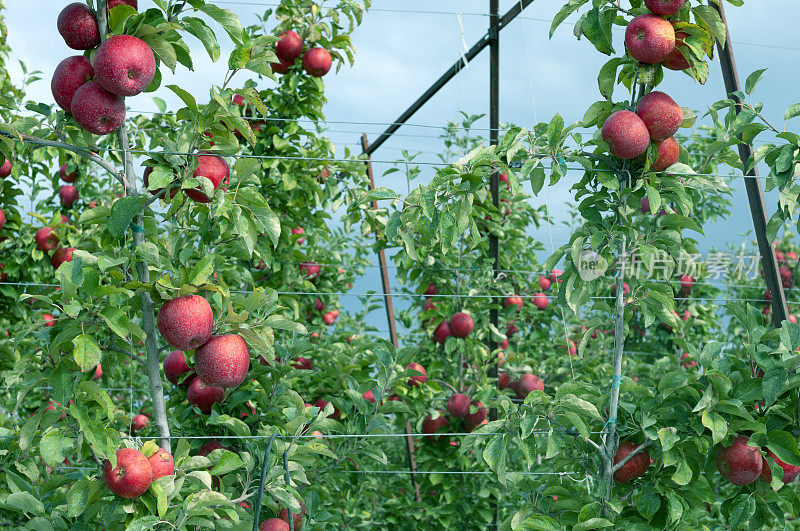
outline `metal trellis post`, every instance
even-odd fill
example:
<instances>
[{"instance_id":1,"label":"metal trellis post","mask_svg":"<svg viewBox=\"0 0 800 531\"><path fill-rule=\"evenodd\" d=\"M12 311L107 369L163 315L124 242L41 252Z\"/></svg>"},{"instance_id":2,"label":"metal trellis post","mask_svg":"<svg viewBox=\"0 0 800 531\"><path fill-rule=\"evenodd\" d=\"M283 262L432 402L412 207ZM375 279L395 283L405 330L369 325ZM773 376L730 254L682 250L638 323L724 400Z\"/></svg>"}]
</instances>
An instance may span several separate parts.
<instances>
[{"instance_id":1,"label":"metal trellis post","mask_svg":"<svg viewBox=\"0 0 800 531\"><path fill-rule=\"evenodd\" d=\"M784 293L774 250L766 235L767 219L764 197L756 165L746 173L744 181L760 253L764 276L767 286L772 295L772 310L771 314L776 327L780 327L781 323L787 319L788 312ZM742 89L740 83L733 53L729 30L723 5L710 0L709 4L718 10L726 29L726 41L724 45L717 40L722 72L728 97L732 99L737 103L736 112L740 111L741 100L733 93ZM744 143L739 143L738 148L743 165L747 164L753 153L752 145Z\"/></svg>"}]
</instances>

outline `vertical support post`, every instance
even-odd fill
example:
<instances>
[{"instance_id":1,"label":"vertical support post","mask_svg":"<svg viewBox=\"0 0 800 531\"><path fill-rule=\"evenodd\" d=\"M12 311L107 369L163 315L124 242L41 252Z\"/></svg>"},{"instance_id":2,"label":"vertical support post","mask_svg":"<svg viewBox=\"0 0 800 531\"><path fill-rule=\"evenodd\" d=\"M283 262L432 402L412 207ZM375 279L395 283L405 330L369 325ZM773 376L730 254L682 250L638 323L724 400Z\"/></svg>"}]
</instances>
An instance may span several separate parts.
<instances>
[{"instance_id":1,"label":"vertical support post","mask_svg":"<svg viewBox=\"0 0 800 531\"><path fill-rule=\"evenodd\" d=\"M489 0L489 125L490 129L489 136L491 145L499 145L499 41L500 23L498 14L499 0ZM490 233L489 250L493 265L493 279L497 279L499 275L499 244L497 236ZM490 191L494 208L499 210L499 172L492 172L490 179ZM499 297L495 294L490 312L490 323L495 329L499 329L499 317L497 309L500 303ZM497 528L498 518L499 499L493 495L491 501L493 512L492 527ZM497 379L499 361L496 357L489 370L489 376ZM494 352L498 347L497 341L490 337L489 346L490 352ZM497 407L492 407L490 411L490 420L495 421L497 417Z\"/></svg>"},{"instance_id":2,"label":"vertical support post","mask_svg":"<svg viewBox=\"0 0 800 531\"><path fill-rule=\"evenodd\" d=\"M390 338L395 348L399 346L398 338L391 294L391 289L386 257L384 249L378 250L378 256L387 317L387 321L389 326ZM413 433L410 422L406 422L405 429L406 436L405 438L406 449L416 501L420 504L421 500L419 485L416 479L416 464L415 459L414 438L409 435ZM373 168L371 162L371 157L368 151L369 145L366 133L361 136L361 144L363 153L367 155L365 163L370 185L370 190L375 188ZM372 202L373 210L378 208L377 201Z\"/></svg>"},{"instance_id":3,"label":"vertical support post","mask_svg":"<svg viewBox=\"0 0 800 531\"><path fill-rule=\"evenodd\" d=\"M767 218L764 197L756 166L745 174L744 181L760 253L764 276L767 286L772 295L772 310L771 314L776 327L780 327L782 322L787 319L788 312L785 295L783 290L774 249L766 236ZM709 5L713 6L719 13L726 29L726 40L724 44L717 41L722 72L727 95L737 103L736 112L740 111L741 100L732 93L741 90L741 87L735 62L729 30L723 5L709 0ZM738 148L742 162L745 166L753 153L752 145L744 143L739 143Z\"/></svg>"}]
</instances>

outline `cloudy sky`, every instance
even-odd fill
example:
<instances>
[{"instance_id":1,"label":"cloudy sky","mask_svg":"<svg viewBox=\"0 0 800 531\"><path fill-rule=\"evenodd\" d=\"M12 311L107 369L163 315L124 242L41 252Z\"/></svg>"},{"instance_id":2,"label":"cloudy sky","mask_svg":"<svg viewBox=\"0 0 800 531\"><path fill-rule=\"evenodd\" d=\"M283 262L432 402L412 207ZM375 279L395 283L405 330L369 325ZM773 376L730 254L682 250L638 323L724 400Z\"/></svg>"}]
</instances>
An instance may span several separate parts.
<instances>
[{"instance_id":1,"label":"cloudy sky","mask_svg":"<svg viewBox=\"0 0 800 531\"><path fill-rule=\"evenodd\" d=\"M487 0L374 0L372 9L353 36L357 54L356 64L326 77L330 136L340 146L358 150L359 136L365 131L373 141L385 126L379 124L392 121L451 64L487 30ZM527 126L560 113L568 123L579 120L588 106L600 98L596 82L597 71L607 59L585 41L578 42L572 33L573 16L549 39L549 23L565 0L535 0L501 35L501 120ZM726 6L738 68L742 81L751 71L765 67L769 69L758 90L758 98L766 102L764 115L780 128L785 107L800 100L800 68L800 47L792 37L798 23L796 0L747 0L744 7ZM485 52L409 121L417 126L404 127L374 155L377 160L396 160L403 149L422 152L417 160L439 162L435 154L442 148L437 127L458 117L458 110L476 114L488 112L488 58ZM56 17L64 0L7 0L6 14L13 59L24 62L30 70L42 70L44 79L30 89L31 98L52 103L48 78L60 60L73 53L56 33ZM668 72L663 87L680 105L703 112L711 103L725 97L719 64L714 62L708 84L699 86L681 73ZM196 72L179 71L173 78L166 76L164 84L175 83L192 91L199 100L207 99L209 85L222 83L225 72L224 59L217 65L207 60L202 47L195 44ZM733 222L708 227L706 244L717 247L737 241L752 225L741 179L737 180ZM277 2L273 0L230 0L216 3L237 13L245 24L256 23L255 16ZM570 199L569 179L531 201L535 204L546 202L559 212ZM149 95L127 99L132 112L155 109ZM546 244L560 245L569 236L565 229L558 227L551 233L539 235ZM405 183L396 174L380 179L381 170L388 166L378 165L378 185L405 189ZM361 282L354 291L381 288L374 277ZM622 29L614 32L616 50L622 50ZM500 0L502 14L514 4L514 0ZM140 0L140 9L152 6L151 0ZM768 196L768 210L774 210L774 199ZM20 69L12 66L12 74L20 76ZM489 127L485 119L475 126Z\"/></svg>"}]
</instances>

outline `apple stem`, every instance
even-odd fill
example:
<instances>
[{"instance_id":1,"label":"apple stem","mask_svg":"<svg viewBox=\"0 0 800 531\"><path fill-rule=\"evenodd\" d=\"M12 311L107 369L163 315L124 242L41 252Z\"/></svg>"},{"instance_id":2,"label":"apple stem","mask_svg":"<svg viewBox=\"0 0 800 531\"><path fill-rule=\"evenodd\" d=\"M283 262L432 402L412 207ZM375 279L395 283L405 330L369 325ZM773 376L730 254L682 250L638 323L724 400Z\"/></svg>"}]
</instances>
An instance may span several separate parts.
<instances>
[{"instance_id":1,"label":"apple stem","mask_svg":"<svg viewBox=\"0 0 800 531\"><path fill-rule=\"evenodd\" d=\"M159 447L171 453L169 426L167 420L163 386L161 379L161 374L158 338L156 333L154 304L149 292L143 291L140 295L142 307L142 319L143 329L146 334L145 343L147 356L146 361L146 366L149 382L151 399L153 406L153 420L159 435ZM117 132L123 163L122 181L125 189L125 195L131 197L139 197L129 140L124 122ZM137 247L145 242L144 231L144 205L136 215L131 226L133 234L134 246ZM101 38L105 39L107 35L107 0L97 0L97 17ZM140 282L148 284L150 280L148 265L142 261L136 261L135 266Z\"/></svg>"}]
</instances>

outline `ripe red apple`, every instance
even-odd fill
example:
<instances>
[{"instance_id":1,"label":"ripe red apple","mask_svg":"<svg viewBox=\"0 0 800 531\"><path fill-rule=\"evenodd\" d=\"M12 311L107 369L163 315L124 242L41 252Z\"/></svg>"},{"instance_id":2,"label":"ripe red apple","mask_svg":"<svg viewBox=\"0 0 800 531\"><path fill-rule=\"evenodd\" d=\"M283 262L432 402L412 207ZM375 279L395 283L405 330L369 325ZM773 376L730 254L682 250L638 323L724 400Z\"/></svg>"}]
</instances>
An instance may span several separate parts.
<instances>
[{"instance_id":1,"label":"ripe red apple","mask_svg":"<svg viewBox=\"0 0 800 531\"><path fill-rule=\"evenodd\" d=\"M115 35L104 41L99 47L96 52L93 65L99 82L107 91L120 96L134 96L144 91L149 85L155 76L156 68L155 58L152 50L148 44L139 38L129 35Z\"/></svg>"},{"instance_id":2,"label":"ripe red apple","mask_svg":"<svg viewBox=\"0 0 800 531\"><path fill-rule=\"evenodd\" d=\"M58 269L61 264L72 261L72 255L76 248L68 247L61 247L56 250L51 257L51 264L54 269Z\"/></svg>"},{"instance_id":3,"label":"ripe red apple","mask_svg":"<svg viewBox=\"0 0 800 531\"><path fill-rule=\"evenodd\" d=\"M772 481L772 472L766 458L772 458L783 470L783 475L782 480L784 484L787 484L794 480L800 473L800 466L789 465L778 458L771 450L766 450L766 456L763 457L762 470L760 477L762 480L768 483Z\"/></svg>"},{"instance_id":4,"label":"ripe red apple","mask_svg":"<svg viewBox=\"0 0 800 531\"><path fill-rule=\"evenodd\" d=\"M329 402L323 399L324 398L320 398L315 402L314 406L319 408L323 411ZM339 419L341 415L341 411L334 405L333 408L333 412L329 418L334 419Z\"/></svg>"},{"instance_id":5,"label":"ripe red apple","mask_svg":"<svg viewBox=\"0 0 800 531\"><path fill-rule=\"evenodd\" d=\"M630 288L628 284L624 282L623 283L623 295L626 295L630 293ZM616 295L617 288L616 286L616 282L611 285L613 295Z\"/></svg>"},{"instance_id":6,"label":"ripe red apple","mask_svg":"<svg viewBox=\"0 0 800 531\"><path fill-rule=\"evenodd\" d=\"M693 286L695 282L694 278L687 274L684 274L680 279L681 292L685 297L690 293Z\"/></svg>"},{"instance_id":7,"label":"ripe red apple","mask_svg":"<svg viewBox=\"0 0 800 531\"><path fill-rule=\"evenodd\" d=\"M221 157L214 155L202 154L197 156L198 168L193 172L193 177L206 177L211 181L215 190L222 184L227 183L230 178L230 167ZM200 203L207 203L212 200L203 192L201 187L185 190L186 195L191 199Z\"/></svg>"},{"instance_id":8,"label":"ripe red apple","mask_svg":"<svg viewBox=\"0 0 800 531\"><path fill-rule=\"evenodd\" d=\"M302 516L308 512L305 504L301 501L299 501L301 508L301 513L293 513L292 519L294 524L293 527L295 531L301 530L303 526L304 516ZM287 523L288 525L288 511L285 507L278 512L278 518Z\"/></svg>"},{"instance_id":9,"label":"ripe red apple","mask_svg":"<svg viewBox=\"0 0 800 531\"><path fill-rule=\"evenodd\" d=\"M670 22L663 18L652 14L646 14L634 18L627 26L624 39L626 48L631 56L642 63L651 64L659 63L666 59L675 47L675 32Z\"/></svg>"},{"instance_id":10,"label":"ripe red apple","mask_svg":"<svg viewBox=\"0 0 800 531\"><path fill-rule=\"evenodd\" d=\"M511 306L516 306L520 310L523 306L523 300L520 296L514 295L515 296L505 297L504 302L504 307L507 308Z\"/></svg>"},{"instance_id":11,"label":"ripe red apple","mask_svg":"<svg viewBox=\"0 0 800 531\"><path fill-rule=\"evenodd\" d=\"M670 96L663 92L657 91L653 91L642 97L636 107L636 115L640 118L647 128L650 138L655 141L665 140L673 136L679 129L683 119L683 110Z\"/></svg>"},{"instance_id":12,"label":"ripe red apple","mask_svg":"<svg viewBox=\"0 0 800 531\"><path fill-rule=\"evenodd\" d=\"M438 343L444 345L447 338L451 336L451 331L447 321L441 321L434 331L432 337L434 343Z\"/></svg>"},{"instance_id":13,"label":"ripe red apple","mask_svg":"<svg viewBox=\"0 0 800 531\"><path fill-rule=\"evenodd\" d=\"M422 432L427 435L434 434L440 429L446 427L448 423L443 410L438 410L438 415L435 419L430 415L423 420L422 427ZM439 440L442 436L433 437L433 440Z\"/></svg>"},{"instance_id":14,"label":"ripe red apple","mask_svg":"<svg viewBox=\"0 0 800 531\"><path fill-rule=\"evenodd\" d=\"M287 30L279 34L280 40L276 43L275 52L280 61L293 62L303 53L303 41L299 34L291 30Z\"/></svg>"},{"instance_id":15,"label":"ripe red apple","mask_svg":"<svg viewBox=\"0 0 800 531\"><path fill-rule=\"evenodd\" d=\"M470 398L461 393L451 395L447 402L447 411L453 416L457 418L464 418L469 413L470 405Z\"/></svg>"},{"instance_id":16,"label":"ripe red apple","mask_svg":"<svg viewBox=\"0 0 800 531\"><path fill-rule=\"evenodd\" d=\"M327 50L317 47L308 50L304 55L302 61L304 69L313 77L321 77L328 73L332 65L332 59L330 54Z\"/></svg>"},{"instance_id":17,"label":"ripe red apple","mask_svg":"<svg viewBox=\"0 0 800 531\"><path fill-rule=\"evenodd\" d=\"M112 469L110 461L106 459L103 470L103 475L106 486L115 494L123 498L130 499L135 498L146 492L152 482L153 474L152 468L147 458L138 450L127 448L119 448L116 454L117 464L116 468Z\"/></svg>"},{"instance_id":18,"label":"ripe red apple","mask_svg":"<svg viewBox=\"0 0 800 531\"><path fill-rule=\"evenodd\" d=\"M500 349L504 350L508 348L508 339L505 339L498 345ZM499 359L500 359L499 364L502 365L503 356L505 356L501 353L500 352Z\"/></svg>"},{"instance_id":19,"label":"ripe red apple","mask_svg":"<svg viewBox=\"0 0 800 531\"><path fill-rule=\"evenodd\" d=\"M150 462L153 474L153 480L166 476L174 475L174 458L169 452L163 449L160 449L147 459Z\"/></svg>"},{"instance_id":20,"label":"ripe red apple","mask_svg":"<svg viewBox=\"0 0 800 531\"><path fill-rule=\"evenodd\" d=\"M541 290L545 291L549 289L551 284L550 280L545 276L540 274L539 279L539 285Z\"/></svg>"},{"instance_id":21,"label":"ripe red apple","mask_svg":"<svg viewBox=\"0 0 800 531\"><path fill-rule=\"evenodd\" d=\"M577 347L573 340L569 339L568 342L568 349L563 345L558 345L557 349L563 349L568 351L569 355L573 356L577 354Z\"/></svg>"},{"instance_id":22,"label":"ripe red apple","mask_svg":"<svg viewBox=\"0 0 800 531\"><path fill-rule=\"evenodd\" d=\"M721 475L735 485L743 486L754 482L761 476L763 460L758 447L748 446L749 436L736 436L730 446L723 447L716 453L716 465Z\"/></svg>"},{"instance_id":23,"label":"ripe red apple","mask_svg":"<svg viewBox=\"0 0 800 531\"><path fill-rule=\"evenodd\" d=\"M316 312L317 311L323 311L325 308L325 304L317 297L315 297L315 301L314 303Z\"/></svg>"},{"instance_id":24,"label":"ripe red apple","mask_svg":"<svg viewBox=\"0 0 800 531\"><path fill-rule=\"evenodd\" d=\"M498 389L502 390L508 388L510 383L510 378L508 374L506 373L500 373L499 372L497 386L498 384Z\"/></svg>"},{"instance_id":25,"label":"ripe red apple","mask_svg":"<svg viewBox=\"0 0 800 531\"><path fill-rule=\"evenodd\" d=\"M42 316L46 326L50 327L54 327L56 325L56 321L55 318L52 314L46 313Z\"/></svg>"},{"instance_id":26,"label":"ripe red apple","mask_svg":"<svg viewBox=\"0 0 800 531\"><path fill-rule=\"evenodd\" d=\"M430 282L426 290L423 294L429 296L433 296L438 294L437 286L432 282Z\"/></svg>"},{"instance_id":27,"label":"ripe red apple","mask_svg":"<svg viewBox=\"0 0 800 531\"><path fill-rule=\"evenodd\" d=\"M198 348L209 340L213 324L213 313L209 304L204 298L198 295L191 294L172 299L163 304L158 312L157 319L157 325L160 333L164 340L177 349L182 350L192 350Z\"/></svg>"},{"instance_id":28,"label":"ripe red apple","mask_svg":"<svg viewBox=\"0 0 800 531\"><path fill-rule=\"evenodd\" d=\"M472 402L472 406L478 410L474 413L469 413L464 417L468 432L485 423L486 423L488 411L481 402L476 400Z\"/></svg>"},{"instance_id":29,"label":"ripe red apple","mask_svg":"<svg viewBox=\"0 0 800 531\"><path fill-rule=\"evenodd\" d=\"M407 370L412 370L421 373L410 377L408 383L409 387L415 387L425 383L427 378L427 374L425 368L421 364L414 362L408 364L405 368Z\"/></svg>"},{"instance_id":30,"label":"ripe red apple","mask_svg":"<svg viewBox=\"0 0 800 531\"><path fill-rule=\"evenodd\" d=\"M689 62L683 54L682 49L686 47L685 38L689 37L689 34L681 31L675 31L675 47L666 59L661 64L666 68L677 71L686 69L690 67Z\"/></svg>"},{"instance_id":31,"label":"ripe red apple","mask_svg":"<svg viewBox=\"0 0 800 531\"><path fill-rule=\"evenodd\" d=\"M529 393L535 390L544 391L544 386L543 381L538 376L531 374L524 374L518 380L514 389L517 398L521 399L525 399Z\"/></svg>"},{"instance_id":32,"label":"ripe red apple","mask_svg":"<svg viewBox=\"0 0 800 531\"><path fill-rule=\"evenodd\" d=\"M71 113L78 125L90 133L98 135L105 135L115 131L124 123L126 111L124 98L106 91L98 81L89 81L78 88L72 99L71 106Z\"/></svg>"},{"instance_id":33,"label":"ripe red apple","mask_svg":"<svg viewBox=\"0 0 800 531\"><path fill-rule=\"evenodd\" d=\"M72 185L67 184L60 187L58 194L62 207L69 209L73 206L75 202L79 199L79 193L76 187Z\"/></svg>"},{"instance_id":34,"label":"ripe red apple","mask_svg":"<svg viewBox=\"0 0 800 531\"><path fill-rule=\"evenodd\" d=\"M643 475L650 465L650 457L647 447L634 456L614 473L614 481L618 484L626 483ZM640 445L628 441L624 441L620 443L614 458L615 465L621 461Z\"/></svg>"},{"instance_id":35,"label":"ripe red apple","mask_svg":"<svg viewBox=\"0 0 800 531\"><path fill-rule=\"evenodd\" d=\"M102 371L102 367L100 363L98 363L96 367L95 373L92 379L93 380L97 380L102 377L103 372Z\"/></svg>"},{"instance_id":36,"label":"ripe red apple","mask_svg":"<svg viewBox=\"0 0 800 531\"><path fill-rule=\"evenodd\" d=\"M454 314L449 322L449 329L452 336L458 338L466 338L473 331L474 325L472 317L467 314L459 311L458 313Z\"/></svg>"},{"instance_id":37,"label":"ripe red apple","mask_svg":"<svg viewBox=\"0 0 800 531\"><path fill-rule=\"evenodd\" d=\"M339 313L338 310L334 309L325 313L323 316L323 322L327 325L331 325L335 322L338 317Z\"/></svg>"},{"instance_id":38,"label":"ripe red apple","mask_svg":"<svg viewBox=\"0 0 800 531\"><path fill-rule=\"evenodd\" d=\"M301 357L296 357L293 361L292 366L297 369L302 370L313 370L313 364L311 360L307 358Z\"/></svg>"},{"instance_id":39,"label":"ripe red apple","mask_svg":"<svg viewBox=\"0 0 800 531\"><path fill-rule=\"evenodd\" d=\"M511 337L517 333L519 332L519 330L517 326L512 322L509 322L507 326L506 335L507 337Z\"/></svg>"},{"instance_id":40,"label":"ripe red apple","mask_svg":"<svg viewBox=\"0 0 800 531\"><path fill-rule=\"evenodd\" d=\"M299 234L301 235L305 233L304 229L301 227L291 228L291 234ZM305 237L302 237L297 240L297 244L301 244L305 242Z\"/></svg>"},{"instance_id":41,"label":"ripe red apple","mask_svg":"<svg viewBox=\"0 0 800 531\"><path fill-rule=\"evenodd\" d=\"M657 160L653 163L652 170L660 173L679 161L680 148L678 142L672 137L665 140L656 142L658 153Z\"/></svg>"},{"instance_id":42,"label":"ripe red apple","mask_svg":"<svg viewBox=\"0 0 800 531\"><path fill-rule=\"evenodd\" d=\"M0 209L0 229L4 226L6 219L5 213Z\"/></svg>"},{"instance_id":43,"label":"ripe red apple","mask_svg":"<svg viewBox=\"0 0 800 531\"><path fill-rule=\"evenodd\" d=\"M288 523L278 518L271 518L263 521L259 526L259 531L289 531L290 529Z\"/></svg>"},{"instance_id":44,"label":"ripe red apple","mask_svg":"<svg viewBox=\"0 0 800 531\"><path fill-rule=\"evenodd\" d=\"M373 404L377 401L375 399L374 397L373 390L369 390L364 393L363 393L362 397L369 402Z\"/></svg>"},{"instance_id":45,"label":"ripe red apple","mask_svg":"<svg viewBox=\"0 0 800 531\"><path fill-rule=\"evenodd\" d=\"M601 133L603 140L608 144L611 154L621 159L633 159L645 153L650 143L650 135L644 122L633 112L625 110L620 110L608 117L602 126Z\"/></svg>"},{"instance_id":46,"label":"ripe red apple","mask_svg":"<svg viewBox=\"0 0 800 531\"><path fill-rule=\"evenodd\" d=\"M198 455L205 457L215 450L219 449L223 449L228 450L228 448L220 443L215 439L214 439L205 443L200 447L198 451Z\"/></svg>"},{"instance_id":47,"label":"ripe red apple","mask_svg":"<svg viewBox=\"0 0 800 531\"><path fill-rule=\"evenodd\" d=\"M77 50L88 50L93 48L100 44L100 34L97 20L91 9L85 3L75 2L66 6L60 13L57 20L57 28L67 45L71 48Z\"/></svg>"},{"instance_id":48,"label":"ripe red apple","mask_svg":"<svg viewBox=\"0 0 800 531\"><path fill-rule=\"evenodd\" d=\"M250 361L250 355L248 345L242 337L236 334L211 336L204 344L196 349L194 360L195 371L207 385L225 388L233 388L239 386L245 379L248 373Z\"/></svg>"},{"instance_id":49,"label":"ripe red apple","mask_svg":"<svg viewBox=\"0 0 800 531\"><path fill-rule=\"evenodd\" d=\"M205 414L210 414L213 404L220 402L225 398L225 390L221 387L210 386L205 384L200 377L195 377L191 382L187 390L187 400L189 404L198 406L201 412Z\"/></svg>"},{"instance_id":50,"label":"ripe red apple","mask_svg":"<svg viewBox=\"0 0 800 531\"><path fill-rule=\"evenodd\" d=\"M300 272L307 280L312 280L318 277L320 272L320 266L313 262L304 262L299 265Z\"/></svg>"},{"instance_id":51,"label":"ripe red apple","mask_svg":"<svg viewBox=\"0 0 800 531\"><path fill-rule=\"evenodd\" d=\"M642 214L645 214L650 213L650 207L649 198L645 196L640 201L640 210Z\"/></svg>"},{"instance_id":52,"label":"ripe red apple","mask_svg":"<svg viewBox=\"0 0 800 531\"><path fill-rule=\"evenodd\" d=\"M132 420L131 425L131 430L135 432L141 430L145 428L149 422L149 418L146 415L140 414L135 416Z\"/></svg>"},{"instance_id":53,"label":"ripe red apple","mask_svg":"<svg viewBox=\"0 0 800 531\"><path fill-rule=\"evenodd\" d=\"M86 83L94 79L95 75L94 70L88 58L83 55L69 57L61 61L54 71L51 81L51 92L57 104L68 113L71 113L71 106L74 95L79 88Z\"/></svg>"},{"instance_id":54,"label":"ripe red apple","mask_svg":"<svg viewBox=\"0 0 800 531\"><path fill-rule=\"evenodd\" d=\"M64 182L71 183L75 182L77 178L77 172L73 171L68 173L67 172L68 163L64 163L59 169L59 176Z\"/></svg>"},{"instance_id":55,"label":"ripe red apple","mask_svg":"<svg viewBox=\"0 0 800 531\"><path fill-rule=\"evenodd\" d=\"M684 4L686 0L643 0L648 9L654 14L669 18L678 12Z\"/></svg>"},{"instance_id":56,"label":"ripe red apple","mask_svg":"<svg viewBox=\"0 0 800 531\"><path fill-rule=\"evenodd\" d=\"M180 350L172 350L166 357L163 363L163 367L164 373L168 381L175 385L177 385L183 375L193 371L187 362L184 352ZM185 379L184 384L189 384Z\"/></svg>"},{"instance_id":57,"label":"ripe red apple","mask_svg":"<svg viewBox=\"0 0 800 531\"><path fill-rule=\"evenodd\" d=\"M1 167L0 165L0 179L4 179L10 175L14 164L14 162L7 159L5 159Z\"/></svg>"},{"instance_id":58,"label":"ripe red apple","mask_svg":"<svg viewBox=\"0 0 800 531\"><path fill-rule=\"evenodd\" d=\"M270 67L274 73L284 74L288 73L290 68L295 62L294 60L288 61L283 59L279 57L279 63L270 63Z\"/></svg>"},{"instance_id":59,"label":"ripe red apple","mask_svg":"<svg viewBox=\"0 0 800 531\"><path fill-rule=\"evenodd\" d=\"M532 301L534 305L537 309L542 310L546 309L549 303L549 298L543 293L538 293L533 297Z\"/></svg>"},{"instance_id":60,"label":"ripe red apple","mask_svg":"<svg viewBox=\"0 0 800 531\"><path fill-rule=\"evenodd\" d=\"M153 167L147 166L149 167L145 167L143 174L143 180L144 188L147 189L149 188L149 177L154 171ZM178 192L179 186L170 185L170 199L174 198ZM164 188L158 188L153 190L149 190L149 194L157 196L160 195L163 189ZM161 198L166 196L165 193Z\"/></svg>"},{"instance_id":61,"label":"ripe red apple","mask_svg":"<svg viewBox=\"0 0 800 531\"><path fill-rule=\"evenodd\" d=\"M122 5L127 5L132 7L138 10L138 0L108 0L108 9Z\"/></svg>"}]
</instances>

